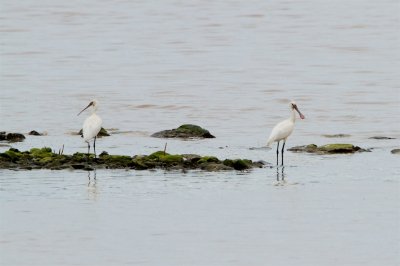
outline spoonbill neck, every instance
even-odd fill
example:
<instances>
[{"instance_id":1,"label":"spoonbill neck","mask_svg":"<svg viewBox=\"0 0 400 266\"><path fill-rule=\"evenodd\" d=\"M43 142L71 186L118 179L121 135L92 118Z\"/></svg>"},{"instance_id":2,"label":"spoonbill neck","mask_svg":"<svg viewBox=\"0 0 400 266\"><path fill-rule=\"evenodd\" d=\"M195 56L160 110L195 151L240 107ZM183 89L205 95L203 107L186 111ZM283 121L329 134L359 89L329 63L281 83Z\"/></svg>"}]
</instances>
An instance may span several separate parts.
<instances>
[{"instance_id":1,"label":"spoonbill neck","mask_svg":"<svg viewBox=\"0 0 400 266\"><path fill-rule=\"evenodd\" d=\"M293 107L291 117L290 118L293 123L296 121L296 112L294 108Z\"/></svg>"}]
</instances>

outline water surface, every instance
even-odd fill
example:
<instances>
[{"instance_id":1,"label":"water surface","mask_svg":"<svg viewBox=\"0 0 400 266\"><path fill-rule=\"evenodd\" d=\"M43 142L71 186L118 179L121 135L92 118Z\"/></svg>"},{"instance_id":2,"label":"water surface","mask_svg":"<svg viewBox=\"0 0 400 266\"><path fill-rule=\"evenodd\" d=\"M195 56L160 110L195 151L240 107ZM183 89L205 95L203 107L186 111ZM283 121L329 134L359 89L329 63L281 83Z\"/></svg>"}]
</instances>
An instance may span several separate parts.
<instances>
[{"instance_id":1,"label":"water surface","mask_svg":"<svg viewBox=\"0 0 400 266\"><path fill-rule=\"evenodd\" d=\"M189 141L168 140L168 153L195 153L230 158L242 157L275 162L274 150L250 149L263 146L274 124L289 116L288 100L294 99L307 119L297 122L294 133L287 142L287 147L312 143L347 142L374 149L372 153L338 156L317 156L286 152L286 169L266 168L244 173L226 173L143 171L97 171L95 180L88 181L88 173L76 171L18 171L0 170L1 223L0 262L5 265L345 265L400 265L399 159L389 151L399 146L400 130L399 55L399 6L396 0L372 1L238 1L220 2L198 1L84 1L26 1L5 1L1 4L0 97L1 130L26 133L33 129L48 132L46 137L28 136L24 142L11 145L21 150L44 146L57 150L64 145L67 154L87 150L82 138L70 134L79 130L85 116L75 116L93 97L100 101L99 115L103 118L104 126L116 134L98 141L97 148L115 154L147 154L163 148L166 141L149 137L155 131L172 128L184 123L194 123L208 128L217 139ZM351 134L347 139L327 139L322 134ZM380 141L367 138L377 135L391 136L398 139ZM10 148L1 146L0 152Z\"/></svg>"}]
</instances>

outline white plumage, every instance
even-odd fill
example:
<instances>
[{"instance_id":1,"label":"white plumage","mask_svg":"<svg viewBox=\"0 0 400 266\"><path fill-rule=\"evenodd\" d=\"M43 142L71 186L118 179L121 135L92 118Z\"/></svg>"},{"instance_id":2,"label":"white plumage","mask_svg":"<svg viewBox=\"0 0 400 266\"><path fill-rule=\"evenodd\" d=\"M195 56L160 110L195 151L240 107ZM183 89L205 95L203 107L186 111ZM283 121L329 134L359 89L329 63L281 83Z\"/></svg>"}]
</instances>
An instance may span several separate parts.
<instances>
[{"instance_id":1,"label":"white plumage","mask_svg":"<svg viewBox=\"0 0 400 266\"><path fill-rule=\"evenodd\" d=\"M282 139L284 141L281 153L282 153L282 166L283 164L283 158L284 148L286 140L292 133L293 132L296 118L296 110L299 114L301 119L305 118L303 114L301 113L297 107L296 103L293 100L290 104L290 107L292 112L291 116L287 119L278 123L272 130L267 142L267 146L269 146L274 142L278 142L277 145L277 166L279 163L278 164L279 147L279 143Z\"/></svg>"},{"instance_id":2,"label":"white plumage","mask_svg":"<svg viewBox=\"0 0 400 266\"><path fill-rule=\"evenodd\" d=\"M98 101L94 100L90 102L88 106L81 111L78 115L84 111L85 110L91 107L91 115L84 121L82 129L84 141L88 143L88 155L90 151L90 142L93 138L94 140L94 145L93 143L95 158L96 156L95 144L97 135L100 132L102 124L102 120L96 113L96 112L98 108Z\"/></svg>"}]
</instances>

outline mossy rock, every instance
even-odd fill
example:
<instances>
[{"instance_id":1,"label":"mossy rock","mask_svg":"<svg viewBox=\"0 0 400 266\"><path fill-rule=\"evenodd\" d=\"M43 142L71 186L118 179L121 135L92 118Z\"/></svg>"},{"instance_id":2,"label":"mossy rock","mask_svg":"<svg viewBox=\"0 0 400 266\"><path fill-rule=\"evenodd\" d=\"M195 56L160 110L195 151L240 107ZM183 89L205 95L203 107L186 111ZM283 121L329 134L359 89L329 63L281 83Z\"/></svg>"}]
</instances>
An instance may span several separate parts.
<instances>
[{"instance_id":1,"label":"mossy rock","mask_svg":"<svg viewBox=\"0 0 400 266\"><path fill-rule=\"evenodd\" d=\"M338 154L351 153L368 151L352 144L344 144L338 143L340 144L327 144L322 146L318 146L314 144L293 147L289 149L287 151L302 152L321 154Z\"/></svg>"},{"instance_id":2,"label":"mossy rock","mask_svg":"<svg viewBox=\"0 0 400 266\"><path fill-rule=\"evenodd\" d=\"M107 130L102 127L97 135L98 138L109 136L111 135L107 132ZM82 136L83 138L83 130L81 129L78 133L78 135Z\"/></svg>"},{"instance_id":3,"label":"mossy rock","mask_svg":"<svg viewBox=\"0 0 400 266\"><path fill-rule=\"evenodd\" d=\"M223 164L230 167L234 168L235 170L239 170L239 171L253 168L253 163L251 160L243 159L238 159L230 160L232 159L227 159L223 161Z\"/></svg>"},{"instance_id":4,"label":"mossy rock","mask_svg":"<svg viewBox=\"0 0 400 266\"><path fill-rule=\"evenodd\" d=\"M159 132L157 132L151 135L152 137L163 138L215 138L209 131L197 125L189 124L184 124L175 129L168 130L164 130Z\"/></svg>"},{"instance_id":5,"label":"mossy rock","mask_svg":"<svg viewBox=\"0 0 400 266\"><path fill-rule=\"evenodd\" d=\"M0 157L1 157L8 161L15 162L19 161L22 156L22 154L19 150L11 148L9 150L3 153L0 153Z\"/></svg>"},{"instance_id":6,"label":"mossy rock","mask_svg":"<svg viewBox=\"0 0 400 266\"><path fill-rule=\"evenodd\" d=\"M200 158L197 163L200 164L204 163L208 163L212 162L215 163L219 163L220 161L217 157L211 156L203 156L202 158L201 156L201 160Z\"/></svg>"}]
</instances>

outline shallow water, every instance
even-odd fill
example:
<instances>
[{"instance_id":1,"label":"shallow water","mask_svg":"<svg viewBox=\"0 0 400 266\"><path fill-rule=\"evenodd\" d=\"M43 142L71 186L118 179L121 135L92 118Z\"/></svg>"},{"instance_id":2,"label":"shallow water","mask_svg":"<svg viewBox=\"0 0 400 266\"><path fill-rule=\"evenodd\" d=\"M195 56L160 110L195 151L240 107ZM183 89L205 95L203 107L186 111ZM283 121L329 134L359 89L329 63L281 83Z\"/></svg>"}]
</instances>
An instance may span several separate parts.
<instances>
[{"instance_id":1,"label":"shallow water","mask_svg":"<svg viewBox=\"0 0 400 266\"><path fill-rule=\"evenodd\" d=\"M96 171L97 179L88 183L88 173L76 171L0 171L1 222L0 263L6 265L133 265L245 265L400 265L399 159L389 151L399 146L398 140L374 140L367 137L378 135L400 138L400 100L398 71L400 67L398 2L394 1L338 1L276 1L184 2L84 1L9 1L1 4L0 99L1 130L14 132L47 131L46 137L28 136L24 142L11 145L21 150L48 145L57 151L64 144L66 154L87 150L82 139L70 133L79 130L85 117L76 115L93 97L100 101L99 115L103 118L105 128L115 128L113 137L99 139L97 148L115 154L147 154L163 148L166 141L148 137L155 131L172 128L184 123L194 123L208 128L217 139L190 141L168 140L168 152L210 154L225 158L243 157L274 162L274 150L261 149L273 125L289 115L288 100L294 99L307 120L298 121L286 147L314 143L347 142L374 149L372 153L338 156L317 156L286 152L285 181L277 181L276 168L259 169L246 173L224 173L143 171ZM329 139L322 134L351 134L347 139ZM0 145L0 152L9 149Z\"/></svg>"}]
</instances>

